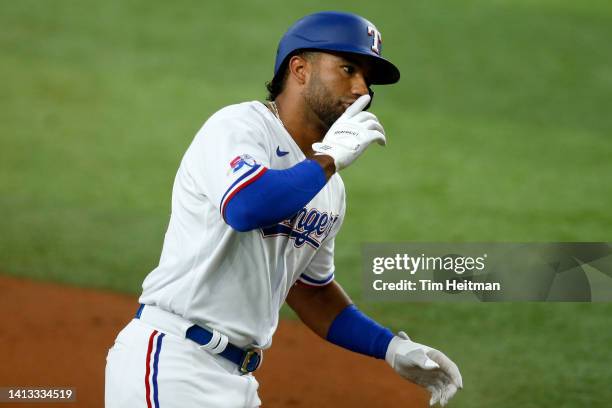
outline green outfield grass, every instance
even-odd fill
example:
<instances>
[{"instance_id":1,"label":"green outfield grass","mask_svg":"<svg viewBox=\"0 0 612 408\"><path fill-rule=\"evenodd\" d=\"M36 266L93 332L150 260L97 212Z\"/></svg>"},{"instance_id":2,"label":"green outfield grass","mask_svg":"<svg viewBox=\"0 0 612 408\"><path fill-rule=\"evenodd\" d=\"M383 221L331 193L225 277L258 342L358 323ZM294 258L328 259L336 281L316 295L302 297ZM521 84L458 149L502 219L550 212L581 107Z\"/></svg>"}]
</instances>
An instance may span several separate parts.
<instances>
[{"instance_id":1,"label":"green outfield grass","mask_svg":"<svg viewBox=\"0 0 612 408\"><path fill-rule=\"evenodd\" d=\"M388 148L374 148L343 174L348 194L347 218L337 241L337 278L358 302L361 297L360 245L364 242L409 241L610 241L612 228L612 139L612 4L605 1L480 1L308 2L308 6L278 1L223 2L175 1L44 2L27 0L0 5L0 96L0 272L19 276L138 293L142 279L157 262L169 214L171 188L176 168L195 132L212 112L229 103L265 98L264 82L270 78L277 39L294 19L322 8L356 11L374 20L383 34L384 54L401 68L403 80L395 87L377 87L373 109L387 128ZM464 374L466 389L451 406L459 407L606 407L612 399L611 305L605 304L433 304L361 303L363 308L393 329L404 329L417 340L437 346L456 359Z\"/></svg>"}]
</instances>

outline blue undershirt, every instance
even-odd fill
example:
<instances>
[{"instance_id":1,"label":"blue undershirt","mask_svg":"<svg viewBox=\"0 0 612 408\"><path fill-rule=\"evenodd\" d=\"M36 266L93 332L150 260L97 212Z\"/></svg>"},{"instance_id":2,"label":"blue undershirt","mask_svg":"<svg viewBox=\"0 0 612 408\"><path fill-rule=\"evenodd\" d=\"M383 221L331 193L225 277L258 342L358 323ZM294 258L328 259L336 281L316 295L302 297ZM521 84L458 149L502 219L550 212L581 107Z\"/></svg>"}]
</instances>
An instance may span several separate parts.
<instances>
[{"instance_id":1,"label":"blue undershirt","mask_svg":"<svg viewBox=\"0 0 612 408\"><path fill-rule=\"evenodd\" d=\"M236 230L243 232L276 224L293 216L315 197L327 182L325 172L318 162L311 160L305 160L290 168L283 170L267 169L263 175L256 180L239 191L226 205L224 216L227 223Z\"/></svg>"}]
</instances>

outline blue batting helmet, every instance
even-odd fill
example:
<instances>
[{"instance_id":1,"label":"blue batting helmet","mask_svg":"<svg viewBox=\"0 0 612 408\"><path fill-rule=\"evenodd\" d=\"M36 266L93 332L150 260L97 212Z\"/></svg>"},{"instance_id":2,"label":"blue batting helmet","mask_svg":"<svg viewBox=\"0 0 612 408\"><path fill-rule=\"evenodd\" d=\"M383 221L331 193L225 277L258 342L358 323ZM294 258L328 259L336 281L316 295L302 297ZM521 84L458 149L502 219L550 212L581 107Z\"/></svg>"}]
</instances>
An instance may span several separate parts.
<instances>
[{"instance_id":1,"label":"blue batting helmet","mask_svg":"<svg viewBox=\"0 0 612 408\"><path fill-rule=\"evenodd\" d=\"M330 11L315 13L302 18L292 25L280 40L277 51L274 72L275 77L290 57L300 50L311 50L332 51L354 53L370 57L372 67L371 84L390 84L398 82L401 74L396 66L381 56L382 46L381 34L372 23L360 16L350 13Z\"/></svg>"}]
</instances>

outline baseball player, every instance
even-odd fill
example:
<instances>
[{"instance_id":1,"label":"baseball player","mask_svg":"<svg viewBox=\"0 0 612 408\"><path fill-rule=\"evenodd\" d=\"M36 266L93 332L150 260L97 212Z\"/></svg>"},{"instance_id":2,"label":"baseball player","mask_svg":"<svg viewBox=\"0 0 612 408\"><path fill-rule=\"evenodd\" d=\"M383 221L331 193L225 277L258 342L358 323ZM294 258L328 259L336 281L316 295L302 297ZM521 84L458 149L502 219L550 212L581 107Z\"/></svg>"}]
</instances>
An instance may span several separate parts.
<instances>
[{"instance_id":1,"label":"baseball player","mask_svg":"<svg viewBox=\"0 0 612 408\"><path fill-rule=\"evenodd\" d=\"M334 279L334 241L345 216L345 190L338 172L350 165L373 143L385 145L385 131L375 115L365 111L371 101L370 85L395 83L400 79L399 69L381 56L382 37L375 25L358 15L338 12L322 12L306 16L291 26L279 42L268 103L253 101L225 107L210 117L199 131L182 159L173 187L171 216L159 264L145 279L135 318L120 332L107 357L105 401L107 408L170 407L256 407L261 405L253 372L262 364L264 350L270 347L281 307L286 301L308 327L321 337L343 348L384 360L401 376L426 388L431 394L431 404L445 404L463 384L457 366L440 351L412 341L403 331L396 335L360 312Z\"/></svg>"}]
</instances>

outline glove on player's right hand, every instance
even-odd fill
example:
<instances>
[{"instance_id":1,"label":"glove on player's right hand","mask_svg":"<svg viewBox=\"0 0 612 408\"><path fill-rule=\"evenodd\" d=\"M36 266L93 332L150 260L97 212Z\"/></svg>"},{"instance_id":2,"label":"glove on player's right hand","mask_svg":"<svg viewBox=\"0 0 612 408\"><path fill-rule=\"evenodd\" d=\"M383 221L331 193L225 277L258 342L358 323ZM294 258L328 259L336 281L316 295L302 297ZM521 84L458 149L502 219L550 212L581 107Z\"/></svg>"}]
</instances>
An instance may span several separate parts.
<instances>
[{"instance_id":1,"label":"glove on player's right hand","mask_svg":"<svg viewBox=\"0 0 612 408\"><path fill-rule=\"evenodd\" d=\"M413 342L404 332L399 332L398 336L394 337L388 347L385 358L388 364L399 374L404 378L427 389L431 393L430 405L432 406L438 402L443 406L450 400L457 390L463 388L462 378L457 365L441 352L428 346Z\"/></svg>"},{"instance_id":2,"label":"glove on player's right hand","mask_svg":"<svg viewBox=\"0 0 612 408\"><path fill-rule=\"evenodd\" d=\"M386 141L383 127L374 114L363 111L371 99L370 95L364 95L359 98L339 117L326 134L321 142L314 143L312 146L317 155L321 154L331 156L334 160L337 172L348 166L363 153L370 143L375 141L380 145L385 145Z\"/></svg>"}]
</instances>

